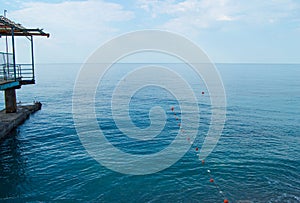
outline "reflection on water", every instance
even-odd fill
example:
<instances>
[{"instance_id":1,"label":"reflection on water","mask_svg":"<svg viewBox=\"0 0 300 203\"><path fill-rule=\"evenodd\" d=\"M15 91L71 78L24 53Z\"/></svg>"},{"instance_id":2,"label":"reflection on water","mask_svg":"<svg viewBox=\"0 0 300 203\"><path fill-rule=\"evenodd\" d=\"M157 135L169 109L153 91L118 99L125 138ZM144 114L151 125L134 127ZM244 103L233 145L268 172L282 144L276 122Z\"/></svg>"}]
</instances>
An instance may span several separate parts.
<instances>
[{"instance_id":1,"label":"reflection on water","mask_svg":"<svg viewBox=\"0 0 300 203\"><path fill-rule=\"evenodd\" d=\"M20 188L23 182L25 182L26 177L25 172L26 165L26 161L21 150L22 141L20 141L18 135L18 131L14 130L7 136L9 137L0 141L0 185L1 190L0 197L1 198L18 197L20 193Z\"/></svg>"}]
</instances>

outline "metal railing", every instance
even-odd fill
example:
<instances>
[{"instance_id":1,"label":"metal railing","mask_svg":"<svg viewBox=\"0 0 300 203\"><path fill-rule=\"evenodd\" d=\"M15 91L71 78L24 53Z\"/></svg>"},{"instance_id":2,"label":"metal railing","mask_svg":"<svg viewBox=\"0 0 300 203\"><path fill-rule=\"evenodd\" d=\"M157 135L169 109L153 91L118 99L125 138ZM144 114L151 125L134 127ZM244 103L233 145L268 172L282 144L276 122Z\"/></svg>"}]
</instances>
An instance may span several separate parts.
<instances>
[{"instance_id":1,"label":"metal railing","mask_svg":"<svg viewBox=\"0 0 300 203\"><path fill-rule=\"evenodd\" d=\"M13 63L13 55L12 53L8 53L0 52L0 63L2 64L6 64Z\"/></svg>"},{"instance_id":2,"label":"metal railing","mask_svg":"<svg viewBox=\"0 0 300 203\"><path fill-rule=\"evenodd\" d=\"M0 81L22 81L26 84L27 83L33 82L35 78L34 79L34 74L33 65L31 64L16 64L15 67L13 63L12 54L10 53L6 53L0 52Z\"/></svg>"},{"instance_id":3,"label":"metal railing","mask_svg":"<svg viewBox=\"0 0 300 203\"><path fill-rule=\"evenodd\" d=\"M17 66L16 64L16 69L17 73L16 74L17 78L19 78L23 81L32 81L36 78L34 78L34 73L32 64L18 64Z\"/></svg>"},{"instance_id":4,"label":"metal railing","mask_svg":"<svg viewBox=\"0 0 300 203\"><path fill-rule=\"evenodd\" d=\"M15 73L13 64L1 64L0 76L0 80L15 80Z\"/></svg>"}]
</instances>

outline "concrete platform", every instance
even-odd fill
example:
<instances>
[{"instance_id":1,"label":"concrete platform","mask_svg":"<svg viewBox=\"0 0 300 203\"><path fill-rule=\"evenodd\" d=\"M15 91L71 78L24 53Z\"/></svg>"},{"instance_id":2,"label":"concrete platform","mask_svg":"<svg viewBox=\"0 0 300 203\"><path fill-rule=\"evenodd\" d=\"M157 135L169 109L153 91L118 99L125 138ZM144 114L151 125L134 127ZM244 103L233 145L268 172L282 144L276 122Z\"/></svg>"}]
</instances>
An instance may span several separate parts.
<instances>
[{"instance_id":1,"label":"concrete platform","mask_svg":"<svg viewBox=\"0 0 300 203\"><path fill-rule=\"evenodd\" d=\"M31 105L22 105L17 107L17 112L15 113L6 113L5 110L0 111L0 140L6 136L14 129L23 123L30 115L31 114L41 109L42 104L39 102L37 102Z\"/></svg>"}]
</instances>

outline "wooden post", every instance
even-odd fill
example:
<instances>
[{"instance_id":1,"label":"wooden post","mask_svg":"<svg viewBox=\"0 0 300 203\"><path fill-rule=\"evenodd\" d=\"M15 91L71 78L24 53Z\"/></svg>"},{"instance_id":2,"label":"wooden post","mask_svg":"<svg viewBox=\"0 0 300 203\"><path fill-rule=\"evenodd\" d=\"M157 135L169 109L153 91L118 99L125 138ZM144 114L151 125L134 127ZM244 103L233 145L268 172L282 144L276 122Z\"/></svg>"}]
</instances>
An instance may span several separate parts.
<instances>
[{"instance_id":1,"label":"wooden post","mask_svg":"<svg viewBox=\"0 0 300 203\"><path fill-rule=\"evenodd\" d=\"M6 113L15 113L17 112L16 95L15 89L11 88L12 89L6 89L5 92L5 101Z\"/></svg>"}]
</instances>

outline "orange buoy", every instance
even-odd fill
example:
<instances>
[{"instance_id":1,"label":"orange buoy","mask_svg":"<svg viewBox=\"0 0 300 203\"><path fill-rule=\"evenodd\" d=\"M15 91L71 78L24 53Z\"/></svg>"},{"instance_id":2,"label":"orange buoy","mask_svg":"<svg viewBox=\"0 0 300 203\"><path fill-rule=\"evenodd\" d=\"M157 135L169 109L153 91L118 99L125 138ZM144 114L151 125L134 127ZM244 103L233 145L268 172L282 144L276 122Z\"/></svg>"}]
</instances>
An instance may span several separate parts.
<instances>
[{"instance_id":1,"label":"orange buoy","mask_svg":"<svg viewBox=\"0 0 300 203\"><path fill-rule=\"evenodd\" d=\"M224 203L228 203L230 202L226 199L224 199Z\"/></svg>"},{"instance_id":2,"label":"orange buoy","mask_svg":"<svg viewBox=\"0 0 300 203\"><path fill-rule=\"evenodd\" d=\"M214 181L214 179L211 178L210 181L212 184Z\"/></svg>"}]
</instances>

